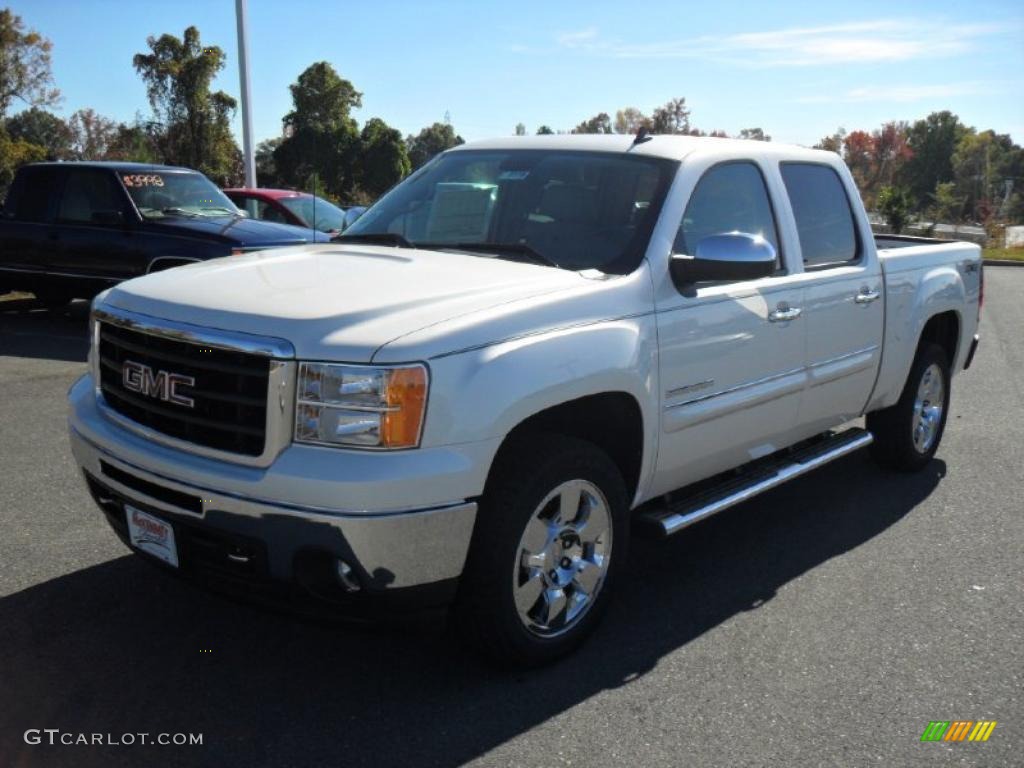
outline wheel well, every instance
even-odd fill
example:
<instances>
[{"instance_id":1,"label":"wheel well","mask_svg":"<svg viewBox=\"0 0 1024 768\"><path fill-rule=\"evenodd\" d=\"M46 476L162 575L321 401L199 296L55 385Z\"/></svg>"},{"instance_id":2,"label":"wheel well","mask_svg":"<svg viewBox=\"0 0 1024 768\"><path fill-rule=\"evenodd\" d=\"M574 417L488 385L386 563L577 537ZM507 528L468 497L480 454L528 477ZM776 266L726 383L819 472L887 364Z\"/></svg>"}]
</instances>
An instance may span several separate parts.
<instances>
[{"instance_id":1,"label":"wheel well","mask_svg":"<svg viewBox=\"0 0 1024 768\"><path fill-rule=\"evenodd\" d=\"M643 453L643 421L639 404L633 396L624 392L610 392L587 396L557 405L533 415L516 426L505 438L492 467L498 464L506 447L533 433L557 433L589 441L604 451L617 466L627 487L628 496L632 500L638 486Z\"/></svg>"},{"instance_id":2,"label":"wheel well","mask_svg":"<svg viewBox=\"0 0 1024 768\"><path fill-rule=\"evenodd\" d=\"M951 366L955 365L956 356L960 333L960 322L957 313L951 310L936 315L930 318L923 329L919 343L919 348L926 343L935 343L942 347L945 351L949 362Z\"/></svg>"}]
</instances>

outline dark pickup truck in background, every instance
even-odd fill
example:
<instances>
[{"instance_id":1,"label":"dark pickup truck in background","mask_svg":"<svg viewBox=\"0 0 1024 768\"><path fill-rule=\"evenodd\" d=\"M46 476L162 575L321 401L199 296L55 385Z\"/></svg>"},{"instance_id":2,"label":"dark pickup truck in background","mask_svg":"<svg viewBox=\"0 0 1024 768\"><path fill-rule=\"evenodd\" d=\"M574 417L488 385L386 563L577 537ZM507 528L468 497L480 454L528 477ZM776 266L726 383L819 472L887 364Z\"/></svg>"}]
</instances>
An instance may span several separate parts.
<instances>
[{"instance_id":1,"label":"dark pickup truck in background","mask_svg":"<svg viewBox=\"0 0 1024 768\"><path fill-rule=\"evenodd\" d=\"M19 170L7 195L0 224L0 294L15 290L32 291L46 306L59 307L74 298L88 298L122 280L187 263L271 247L329 241L329 236L310 229L249 219L207 178L194 170L160 165L96 162L63 162L26 165Z\"/></svg>"}]
</instances>

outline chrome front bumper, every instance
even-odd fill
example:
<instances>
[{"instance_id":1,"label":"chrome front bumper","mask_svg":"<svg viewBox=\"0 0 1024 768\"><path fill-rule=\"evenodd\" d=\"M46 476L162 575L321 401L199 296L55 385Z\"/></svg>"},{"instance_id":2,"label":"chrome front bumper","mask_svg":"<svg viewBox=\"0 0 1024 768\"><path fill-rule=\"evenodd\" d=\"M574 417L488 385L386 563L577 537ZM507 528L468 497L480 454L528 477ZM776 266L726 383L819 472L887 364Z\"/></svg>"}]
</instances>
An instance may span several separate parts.
<instances>
[{"instance_id":1,"label":"chrome front bumper","mask_svg":"<svg viewBox=\"0 0 1024 768\"><path fill-rule=\"evenodd\" d=\"M464 498L446 502L429 501L432 491L421 484L422 507L366 509L366 498L345 498L356 479L339 471L337 477L312 475L305 484L300 476L287 478L292 488L305 490L289 500L281 498L281 484L268 477L274 467L260 470L194 457L154 444L104 419L86 376L71 388L69 425L72 453L89 480L93 495L110 518L126 502L190 530L256 541L265 561L266 576L277 581L294 583L300 559L310 552L332 561L339 557L351 565L363 592L382 592L455 580L462 572L475 520L477 504ZM314 499L322 499L327 493L322 484L336 481L338 510L307 504L310 484L316 486ZM432 457L442 475L452 468L443 454ZM384 488L388 478L379 475L366 481L371 488ZM456 466L474 463L462 455ZM104 492L111 498L111 507L101 500ZM392 502L406 500L400 493Z\"/></svg>"}]
</instances>

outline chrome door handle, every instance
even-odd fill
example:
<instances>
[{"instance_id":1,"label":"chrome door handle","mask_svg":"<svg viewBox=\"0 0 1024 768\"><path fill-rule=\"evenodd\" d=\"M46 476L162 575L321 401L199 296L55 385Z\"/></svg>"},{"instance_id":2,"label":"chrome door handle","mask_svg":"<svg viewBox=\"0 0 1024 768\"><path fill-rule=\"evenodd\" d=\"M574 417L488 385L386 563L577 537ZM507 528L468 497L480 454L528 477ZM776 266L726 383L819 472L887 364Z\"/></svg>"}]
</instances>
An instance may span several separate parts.
<instances>
[{"instance_id":1,"label":"chrome door handle","mask_svg":"<svg viewBox=\"0 0 1024 768\"><path fill-rule=\"evenodd\" d=\"M861 304L867 304L874 301L880 297L880 292L866 289L862 289L855 297L855 302Z\"/></svg>"},{"instance_id":2,"label":"chrome door handle","mask_svg":"<svg viewBox=\"0 0 1024 768\"><path fill-rule=\"evenodd\" d=\"M768 316L769 321L773 322L788 321L798 318L802 312L801 308L780 308L771 312Z\"/></svg>"}]
</instances>

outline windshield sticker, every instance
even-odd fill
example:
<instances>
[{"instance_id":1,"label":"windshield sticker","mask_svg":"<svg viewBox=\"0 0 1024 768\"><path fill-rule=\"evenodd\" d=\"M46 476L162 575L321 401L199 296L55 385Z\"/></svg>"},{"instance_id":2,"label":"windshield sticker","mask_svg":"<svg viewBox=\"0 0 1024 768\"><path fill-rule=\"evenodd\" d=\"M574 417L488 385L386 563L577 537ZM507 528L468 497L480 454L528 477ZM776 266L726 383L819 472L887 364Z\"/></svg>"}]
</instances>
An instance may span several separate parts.
<instances>
[{"instance_id":1,"label":"windshield sticker","mask_svg":"<svg viewBox=\"0 0 1024 768\"><path fill-rule=\"evenodd\" d=\"M506 181L518 181L526 179L529 175L529 170L508 170L503 172L499 176L499 180Z\"/></svg>"},{"instance_id":2,"label":"windshield sticker","mask_svg":"<svg viewBox=\"0 0 1024 768\"><path fill-rule=\"evenodd\" d=\"M164 181L162 176L158 174L126 174L121 177L126 187L138 187L155 186L160 187L164 186Z\"/></svg>"}]
</instances>

